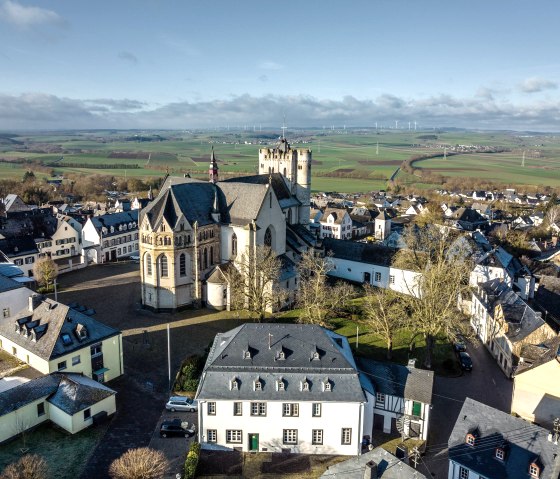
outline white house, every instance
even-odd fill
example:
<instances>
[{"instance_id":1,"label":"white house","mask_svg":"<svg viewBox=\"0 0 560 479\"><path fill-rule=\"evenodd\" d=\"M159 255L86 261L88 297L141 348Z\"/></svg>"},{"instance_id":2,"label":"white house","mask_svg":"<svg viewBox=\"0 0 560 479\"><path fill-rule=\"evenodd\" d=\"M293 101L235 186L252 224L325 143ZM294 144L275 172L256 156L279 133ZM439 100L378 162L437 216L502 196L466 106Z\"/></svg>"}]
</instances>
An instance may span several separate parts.
<instances>
[{"instance_id":1,"label":"white house","mask_svg":"<svg viewBox=\"0 0 560 479\"><path fill-rule=\"evenodd\" d=\"M336 208L326 208L323 213L320 223L320 238L332 238L348 240L352 239L352 220L346 209Z\"/></svg>"},{"instance_id":2,"label":"white house","mask_svg":"<svg viewBox=\"0 0 560 479\"><path fill-rule=\"evenodd\" d=\"M356 455L361 453L363 435L369 435L373 425L372 406L374 390L367 376L359 373L346 338L316 325L276 324L262 324L248 323L216 336L204 368L196 396L199 402L199 441L205 447L216 445L242 451L295 452L299 453Z\"/></svg>"},{"instance_id":3,"label":"white house","mask_svg":"<svg viewBox=\"0 0 560 479\"><path fill-rule=\"evenodd\" d=\"M511 376L515 371L518 365L521 349L524 344L538 344L555 336L555 332L543 320L540 312L535 311L501 279L495 279L479 284L473 292L471 304L471 324L477 335L495 358L499 366L507 376Z\"/></svg>"},{"instance_id":4,"label":"white house","mask_svg":"<svg viewBox=\"0 0 560 479\"><path fill-rule=\"evenodd\" d=\"M25 285L1 274L0 273L0 312L1 310L0 322L10 318L23 309L28 305L28 297L33 294L33 291L24 286Z\"/></svg>"},{"instance_id":5,"label":"white house","mask_svg":"<svg viewBox=\"0 0 560 479\"><path fill-rule=\"evenodd\" d=\"M72 373L52 373L52 374L35 379L11 388L0 393L0 443L8 440L15 436L44 422L50 421L70 433L74 434L90 426L96 422L114 414L116 410L115 391L95 381L80 374Z\"/></svg>"},{"instance_id":6,"label":"white house","mask_svg":"<svg viewBox=\"0 0 560 479\"><path fill-rule=\"evenodd\" d=\"M4 257L18 267L29 277L33 277L33 267L39 256L39 253L34 240L29 236L18 238L0 238L0 253L3 253Z\"/></svg>"},{"instance_id":7,"label":"white house","mask_svg":"<svg viewBox=\"0 0 560 479\"><path fill-rule=\"evenodd\" d=\"M0 348L44 374L60 371L81 373L100 382L109 381L123 374L123 353L121 332L103 324L88 316L50 299L44 299L39 295L35 294L28 297L28 306L7 320L0 321Z\"/></svg>"},{"instance_id":8,"label":"white house","mask_svg":"<svg viewBox=\"0 0 560 479\"><path fill-rule=\"evenodd\" d=\"M119 213L107 214L88 218L82 230L82 238L83 248L87 251L86 255L88 262L100 263L112 261L128 256L133 253L137 253L139 249L138 216L138 210L133 210Z\"/></svg>"},{"instance_id":9,"label":"white house","mask_svg":"<svg viewBox=\"0 0 560 479\"><path fill-rule=\"evenodd\" d=\"M560 456L557 443L552 441L552 436L547 429L532 424L467 397L464 402L448 442L449 464L448 479L482 479L486 478L529 479L557 479L560 473Z\"/></svg>"},{"instance_id":10,"label":"white house","mask_svg":"<svg viewBox=\"0 0 560 479\"><path fill-rule=\"evenodd\" d=\"M364 373L368 374L374 386L376 395L373 405L373 430L381 430L386 433L393 433L402 432L405 436L424 440L428 440L429 425L434 378L433 371L414 368L414 360L407 367L391 362L382 362L360 357L359 366Z\"/></svg>"},{"instance_id":11,"label":"white house","mask_svg":"<svg viewBox=\"0 0 560 479\"><path fill-rule=\"evenodd\" d=\"M339 278L359 283L366 283L377 287L390 289L400 293L418 295L418 285L421 273L402 269L392 266L392 262L397 250L379 244L361 243L327 238L322 242L326 253L332 253L328 260L332 262L332 268L328 274L333 277Z\"/></svg>"},{"instance_id":12,"label":"white house","mask_svg":"<svg viewBox=\"0 0 560 479\"><path fill-rule=\"evenodd\" d=\"M64 259L76 256L80 256L82 252L82 225L74 218L69 216L57 215L57 228L54 234L49 238L35 239L40 256L47 255L54 259Z\"/></svg>"}]
</instances>

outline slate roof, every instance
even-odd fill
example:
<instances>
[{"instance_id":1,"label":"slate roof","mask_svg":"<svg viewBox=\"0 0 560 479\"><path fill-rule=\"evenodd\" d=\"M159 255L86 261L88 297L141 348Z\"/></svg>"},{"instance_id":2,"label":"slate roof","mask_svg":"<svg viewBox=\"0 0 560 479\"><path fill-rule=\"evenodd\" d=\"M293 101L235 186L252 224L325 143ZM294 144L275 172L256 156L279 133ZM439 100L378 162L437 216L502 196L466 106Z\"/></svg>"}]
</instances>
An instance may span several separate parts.
<instances>
[{"instance_id":1,"label":"slate roof","mask_svg":"<svg viewBox=\"0 0 560 479\"><path fill-rule=\"evenodd\" d=\"M0 393L0 417L19 409L32 402L48 397L48 401L68 414L72 414L91 406L99 401L116 393L116 392L105 386L79 374L73 373L52 373L52 374L32 380Z\"/></svg>"},{"instance_id":2,"label":"slate roof","mask_svg":"<svg viewBox=\"0 0 560 479\"><path fill-rule=\"evenodd\" d=\"M136 227L132 229L134 230L138 228L138 210L133 210L124 212L107 214L93 217L91 219L92 224L98 232L101 232L103 227L107 228L107 232L103 233L103 237L108 237L121 234L125 231L119 231L119 226L131 223L136 223ZM114 228L114 232L109 231L112 225ZM131 231L128 228L127 231Z\"/></svg>"},{"instance_id":3,"label":"slate roof","mask_svg":"<svg viewBox=\"0 0 560 479\"><path fill-rule=\"evenodd\" d=\"M74 310L65 305L50 299L43 299L39 305L31 312L27 308L19 312L9 321L0 323L0 335L8 339L24 349L34 353L41 358L48 361L120 334L120 331L105 325L88 316ZM78 323L86 327L87 337L79 340L75 332ZM27 331L31 332L34 327L36 332L36 341L32 340L32 335L26 335ZM16 332L15 324L19 321L22 325L22 333ZM62 338L63 334L69 334L69 342L65 345Z\"/></svg>"},{"instance_id":4,"label":"slate roof","mask_svg":"<svg viewBox=\"0 0 560 479\"><path fill-rule=\"evenodd\" d=\"M23 284L13 280L8 277L3 275L4 274L0 274L0 293L16 289L23 287Z\"/></svg>"},{"instance_id":5,"label":"slate roof","mask_svg":"<svg viewBox=\"0 0 560 479\"><path fill-rule=\"evenodd\" d=\"M417 368L404 366L391 362L382 362L364 358L359 358L358 363L361 370L367 373L374 386L376 391L385 394L421 402L427 404L432 404L432 397L434 378L434 372Z\"/></svg>"},{"instance_id":6,"label":"slate roof","mask_svg":"<svg viewBox=\"0 0 560 479\"><path fill-rule=\"evenodd\" d=\"M225 183L242 183L266 185L270 183L280 204L281 208L301 205L301 202L291 194L283 175L277 172L276 173L255 175L231 178L220 182L220 186Z\"/></svg>"},{"instance_id":7,"label":"slate roof","mask_svg":"<svg viewBox=\"0 0 560 479\"><path fill-rule=\"evenodd\" d=\"M32 235L19 238L12 238L0 239L0 249L8 258L17 257L24 255L30 254L34 254L39 253Z\"/></svg>"},{"instance_id":8,"label":"slate roof","mask_svg":"<svg viewBox=\"0 0 560 479\"><path fill-rule=\"evenodd\" d=\"M373 461L377 464L377 478L386 479L426 479L426 476L418 472L381 447L378 447L366 453L331 466L321 475L319 479L364 479L364 472L366 467L366 463Z\"/></svg>"},{"instance_id":9,"label":"slate roof","mask_svg":"<svg viewBox=\"0 0 560 479\"><path fill-rule=\"evenodd\" d=\"M220 333L216 336L205 366L197 394L199 399L252 400L337 401L351 402L365 402L366 398L361 385L359 374L346 338L315 325L275 324L264 324L248 323L225 333ZM261 391L254 391L254 382L257 378L264 384ZM281 378L285 383L285 391L277 391L276 383ZM237 390L230 389L230 383L235 377L240 382ZM323 391L322 383L330 380L332 391ZM310 385L309 391L301 391L301 382L307 380ZM247 350L250 354L250 358L244 358ZM284 352L284 359L280 359L280 352ZM317 359L312 357L317 352Z\"/></svg>"},{"instance_id":10,"label":"slate roof","mask_svg":"<svg viewBox=\"0 0 560 479\"><path fill-rule=\"evenodd\" d=\"M322 241L326 253L332 251L334 258L342 259L364 263L385 266L390 266L398 250L394 249L375 243L362 243L345 240L340 240L332 238L326 238Z\"/></svg>"},{"instance_id":11,"label":"slate roof","mask_svg":"<svg viewBox=\"0 0 560 479\"><path fill-rule=\"evenodd\" d=\"M323 212L323 214L320 220L322 222L327 222L330 215L332 215L334 220L335 225L336 224L341 224L345 215L347 214L347 210L340 208L326 208Z\"/></svg>"},{"instance_id":12,"label":"slate roof","mask_svg":"<svg viewBox=\"0 0 560 479\"><path fill-rule=\"evenodd\" d=\"M493 315L497 305L500 304L504 314L504 318L508 325L508 330L506 335L513 344L522 340L534 331L545 324L540 313L536 312L524 301L503 281L497 278L478 284L482 291L486 293L486 300L482 302L487 304L488 309ZM480 298L480 292L477 290L475 294Z\"/></svg>"},{"instance_id":13,"label":"slate roof","mask_svg":"<svg viewBox=\"0 0 560 479\"><path fill-rule=\"evenodd\" d=\"M516 376L529 370L534 369L550 361L555 360L560 361L560 336L557 336L538 345L528 344L524 344L520 352L520 357L524 360L519 362L518 366L515 372L515 376Z\"/></svg>"},{"instance_id":14,"label":"slate roof","mask_svg":"<svg viewBox=\"0 0 560 479\"><path fill-rule=\"evenodd\" d=\"M560 457L558 446L548 440L549 431L467 397L464 403L448 442L450 459L474 471L480 475L494 479L526 479L528 475L529 464L537 459L541 466L541 473L538 479L558 479L560 472ZM477 431L478 437L473 446L466 445L466 434L473 431ZM503 445L506 452L505 460L501 461L495 458L495 448Z\"/></svg>"},{"instance_id":15,"label":"slate roof","mask_svg":"<svg viewBox=\"0 0 560 479\"><path fill-rule=\"evenodd\" d=\"M60 375L60 381L53 395L48 398L48 402L52 404L67 414L72 415L87 408L117 393L106 386L95 381L87 377L76 374L68 374L66 375Z\"/></svg>"},{"instance_id":16,"label":"slate roof","mask_svg":"<svg viewBox=\"0 0 560 479\"><path fill-rule=\"evenodd\" d=\"M156 225L163 216L171 226L175 226L178 220L183 215L192 226L197 221L200 227L215 223L211 212L218 211L222 223L231 223L245 226L257 217L269 187L268 182L264 184L246 182L228 181L219 182L215 184L190 178L174 177L168 177L160 191L158 197L142 210L141 217L147 216L152 226Z\"/></svg>"}]
</instances>

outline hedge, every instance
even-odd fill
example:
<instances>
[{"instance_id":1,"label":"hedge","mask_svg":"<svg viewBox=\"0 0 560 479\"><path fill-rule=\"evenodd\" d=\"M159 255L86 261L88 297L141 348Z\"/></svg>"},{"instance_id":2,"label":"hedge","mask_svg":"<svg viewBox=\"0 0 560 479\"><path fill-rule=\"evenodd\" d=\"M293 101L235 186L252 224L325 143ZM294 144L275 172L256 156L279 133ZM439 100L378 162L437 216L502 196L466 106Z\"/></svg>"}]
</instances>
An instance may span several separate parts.
<instances>
[{"instance_id":1,"label":"hedge","mask_svg":"<svg viewBox=\"0 0 560 479\"><path fill-rule=\"evenodd\" d=\"M199 459L201 446L199 442L193 441L190 446L189 452L187 454L184 466L184 479L194 479L196 476L196 471Z\"/></svg>"}]
</instances>

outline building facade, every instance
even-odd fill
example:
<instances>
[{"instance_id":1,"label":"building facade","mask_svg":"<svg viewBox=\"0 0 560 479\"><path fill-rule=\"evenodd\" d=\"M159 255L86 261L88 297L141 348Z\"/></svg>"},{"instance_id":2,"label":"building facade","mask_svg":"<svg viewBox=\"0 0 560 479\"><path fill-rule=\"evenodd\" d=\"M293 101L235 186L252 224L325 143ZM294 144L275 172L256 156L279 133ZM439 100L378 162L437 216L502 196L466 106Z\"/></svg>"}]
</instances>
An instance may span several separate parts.
<instances>
[{"instance_id":1,"label":"building facade","mask_svg":"<svg viewBox=\"0 0 560 479\"><path fill-rule=\"evenodd\" d=\"M249 323L216 336L204 369L196 396L199 402L199 440L205 448L214 445L242 451L293 452L316 454L334 454L355 455L361 453L362 438L372 430L372 411L373 387L367 377L359 373L346 338L315 325L265 324Z\"/></svg>"}]
</instances>

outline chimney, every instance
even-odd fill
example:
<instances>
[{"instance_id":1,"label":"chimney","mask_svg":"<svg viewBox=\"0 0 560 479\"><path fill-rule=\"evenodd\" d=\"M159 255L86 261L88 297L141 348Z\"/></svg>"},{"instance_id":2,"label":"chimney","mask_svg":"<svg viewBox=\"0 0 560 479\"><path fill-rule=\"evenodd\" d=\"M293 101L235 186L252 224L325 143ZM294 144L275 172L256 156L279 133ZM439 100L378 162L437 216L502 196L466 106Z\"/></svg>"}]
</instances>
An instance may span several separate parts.
<instances>
[{"instance_id":1,"label":"chimney","mask_svg":"<svg viewBox=\"0 0 560 479\"><path fill-rule=\"evenodd\" d=\"M28 308L31 313L41 304L41 296L38 294L34 294L28 297Z\"/></svg>"},{"instance_id":2,"label":"chimney","mask_svg":"<svg viewBox=\"0 0 560 479\"><path fill-rule=\"evenodd\" d=\"M363 479L377 479L378 475L377 467L377 463L375 461L371 460L365 464Z\"/></svg>"}]
</instances>

